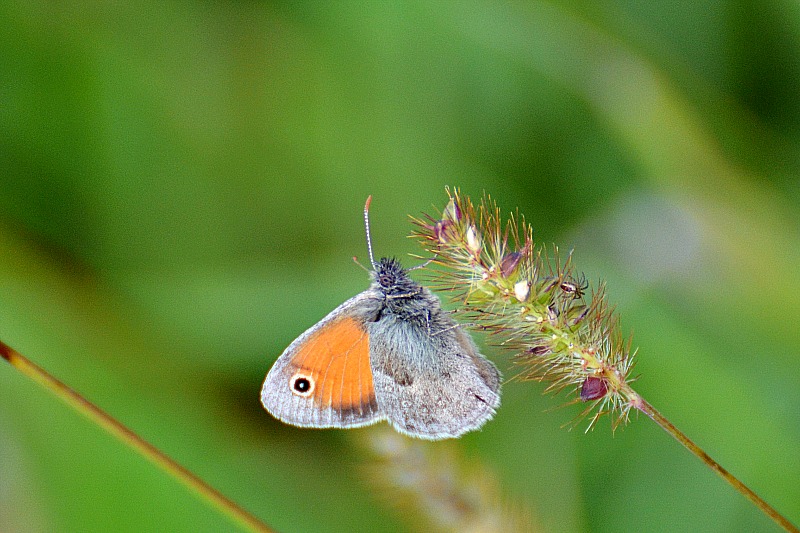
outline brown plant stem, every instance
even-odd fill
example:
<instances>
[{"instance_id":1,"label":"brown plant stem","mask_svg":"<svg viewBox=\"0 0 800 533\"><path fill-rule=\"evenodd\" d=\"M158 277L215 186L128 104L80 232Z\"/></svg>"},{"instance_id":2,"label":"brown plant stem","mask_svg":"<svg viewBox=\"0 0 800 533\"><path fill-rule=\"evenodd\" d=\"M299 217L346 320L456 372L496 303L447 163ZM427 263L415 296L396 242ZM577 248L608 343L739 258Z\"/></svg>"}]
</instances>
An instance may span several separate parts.
<instances>
[{"instance_id":1,"label":"brown plant stem","mask_svg":"<svg viewBox=\"0 0 800 533\"><path fill-rule=\"evenodd\" d=\"M690 439L649 403L631 389L627 392L632 406L645 414L692 453L718 474L735 489L746 497L763 512L784 529L789 532L800 533L800 530L748 487L713 459L701 448Z\"/></svg>"},{"instance_id":2,"label":"brown plant stem","mask_svg":"<svg viewBox=\"0 0 800 533\"><path fill-rule=\"evenodd\" d=\"M0 356L22 373L54 394L77 411L81 413L151 461L157 466L194 491L202 498L213 505L244 528L254 532L271 533L273 530L190 471L175 461L72 389L4 343L0 340Z\"/></svg>"}]
</instances>

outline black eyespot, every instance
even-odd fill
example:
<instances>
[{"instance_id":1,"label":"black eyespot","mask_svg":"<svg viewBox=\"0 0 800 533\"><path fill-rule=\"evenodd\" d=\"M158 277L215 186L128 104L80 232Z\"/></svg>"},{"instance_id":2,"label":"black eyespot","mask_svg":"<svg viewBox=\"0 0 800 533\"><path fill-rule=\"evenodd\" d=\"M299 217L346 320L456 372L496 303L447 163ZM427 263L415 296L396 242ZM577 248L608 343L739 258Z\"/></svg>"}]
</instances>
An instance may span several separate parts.
<instances>
[{"instance_id":1,"label":"black eyespot","mask_svg":"<svg viewBox=\"0 0 800 533\"><path fill-rule=\"evenodd\" d=\"M297 374L290 379L290 386L293 393L306 398L312 394L314 387L314 383L311 377L300 374Z\"/></svg>"}]
</instances>

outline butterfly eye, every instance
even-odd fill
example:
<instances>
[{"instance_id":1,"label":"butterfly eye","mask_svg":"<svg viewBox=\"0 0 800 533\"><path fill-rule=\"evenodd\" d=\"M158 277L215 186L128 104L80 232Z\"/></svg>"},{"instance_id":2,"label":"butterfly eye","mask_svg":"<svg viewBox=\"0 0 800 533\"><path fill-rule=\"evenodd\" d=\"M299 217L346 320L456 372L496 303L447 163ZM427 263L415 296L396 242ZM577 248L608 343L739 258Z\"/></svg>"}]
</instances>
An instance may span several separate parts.
<instances>
[{"instance_id":1,"label":"butterfly eye","mask_svg":"<svg viewBox=\"0 0 800 533\"><path fill-rule=\"evenodd\" d=\"M290 387L293 393L302 397L308 397L313 393L314 387L314 382L312 377L297 373L290 380Z\"/></svg>"}]
</instances>

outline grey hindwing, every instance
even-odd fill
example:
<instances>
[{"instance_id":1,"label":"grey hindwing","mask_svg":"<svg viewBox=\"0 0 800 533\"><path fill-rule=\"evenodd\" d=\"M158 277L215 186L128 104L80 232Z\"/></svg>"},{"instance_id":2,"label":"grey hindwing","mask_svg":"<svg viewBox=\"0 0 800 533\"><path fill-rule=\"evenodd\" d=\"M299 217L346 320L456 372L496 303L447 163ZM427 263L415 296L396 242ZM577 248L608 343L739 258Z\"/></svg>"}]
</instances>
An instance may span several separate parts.
<instances>
[{"instance_id":1,"label":"grey hindwing","mask_svg":"<svg viewBox=\"0 0 800 533\"><path fill-rule=\"evenodd\" d=\"M468 431L478 429L493 416L500 403L500 373L494 365L479 353L471 337L438 309L427 326L424 321L409 321L390 315L367 325L370 332L370 358L377 401L381 412L398 431L414 436L432 440L457 437ZM429 323L437 324L433 332Z\"/></svg>"}]
</instances>

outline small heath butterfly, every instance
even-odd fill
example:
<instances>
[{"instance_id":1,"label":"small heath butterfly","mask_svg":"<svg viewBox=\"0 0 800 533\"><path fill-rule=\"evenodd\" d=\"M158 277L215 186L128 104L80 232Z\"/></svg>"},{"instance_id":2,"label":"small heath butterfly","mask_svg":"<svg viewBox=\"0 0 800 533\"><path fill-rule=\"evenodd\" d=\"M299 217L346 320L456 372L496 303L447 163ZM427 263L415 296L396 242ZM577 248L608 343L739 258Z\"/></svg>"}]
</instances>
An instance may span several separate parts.
<instances>
[{"instance_id":1,"label":"small heath butterfly","mask_svg":"<svg viewBox=\"0 0 800 533\"><path fill-rule=\"evenodd\" d=\"M374 260L369 229L369 196L364 210L367 244L373 270L371 287L342 304L292 342L277 360L267 375L261 393L261 401L265 409L279 420L296 426L318 428L348 428L364 426L386 420L399 432L418 438L434 440L456 437L479 428L493 416L500 402L500 375L496 367L480 353L470 337L441 307L439 299L426 288L412 280L396 259Z\"/></svg>"}]
</instances>

